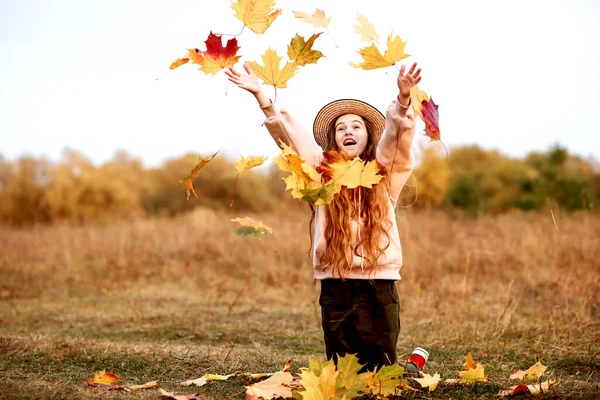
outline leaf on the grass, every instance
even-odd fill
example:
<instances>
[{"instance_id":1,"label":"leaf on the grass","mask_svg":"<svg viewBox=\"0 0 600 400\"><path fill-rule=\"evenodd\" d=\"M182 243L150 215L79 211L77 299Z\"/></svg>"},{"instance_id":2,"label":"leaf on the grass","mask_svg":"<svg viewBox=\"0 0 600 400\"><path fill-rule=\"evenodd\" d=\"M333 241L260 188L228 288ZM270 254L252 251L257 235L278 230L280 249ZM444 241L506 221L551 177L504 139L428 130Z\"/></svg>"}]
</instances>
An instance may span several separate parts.
<instances>
[{"instance_id":1,"label":"leaf on the grass","mask_svg":"<svg viewBox=\"0 0 600 400\"><path fill-rule=\"evenodd\" d=\"M231 221L240 223L240 227L237 228L235 232L237 235L244 236L251 234L260 239L265 235L272 232L272 228L268 227L261 221L256 221L248 217L243 218L239 218L231 219ZM206 375L204 376L207 377L207 380L211 380Z\"/></svg>"},{"instance_id":2,"label":"leaf on the grass","mask_svg":"<svg viewBox=\"0 0 600 400\"><path fill-rule=\"evenodd\" d=\"M360 396L360 392L364 392L367 386L367 382L371 379L373 374L370 372L365 372L359 373L363 365L359 364L358 358L353 354L347 354L343 357L338 357L337 369L338 373L336 380L337 394L338 398L345 396L350 399Z\"/></svg>"},{"instance_id":3,"label":"leaf on the grass","mask_svg":"<svg viewBox=\"0 0 600 400\"><path fill-rule=\"evenodd\" d=\"M197 197L193 183L193 180L197 175L200 169L202 168L215 157L218 151L209 157L205 157L199 156L199 160L197 164L191 171L189 175L179 182L180 184L186 191L187 201L189 198L192 193Z\"/></svg>"},{"instance_id":4,"label":"leaf on the grass","mask_svg":"<svg viewBox=\"0 0 600 400\"><path fill-rule=\"evenodd\" d=\"M182 58L178 58L174 61L171 64L169 68L171 70L175 69L181 66L182 65L187 64L190 60L190 58L186 57Z\"/></svg>"},{"instance_id":5,"label":"leaf on the grass","mask_svg":"<svg viewBox=\"0 0 600 400\"><path fill-rule=\"evenodd\" d=\"M304 12L292 11L295 17L302 20L307 23L311 24L315 27L320 28L326 28L329 24L332 17L327 17L324 11L317 8L315 12L311 16Z\"/></svg>"},{"instance_id":6,"label":"leaf on the grass","mask_svg":"<svg viewBox=\"0 0 600 400\"><path fill-rule=\"evenodd\" d=\"M250 378L257 379L274 375L274 373L245 373L242 375L249 376ZM277 372L289 372L291 369L292 361L291 359L286 362L284 368L280 371Z\"/></svg>"},{"instance_id":7,"label":"leaf on the grass","mask_svg":"<svg viewBox=\"0 0 600 400\"><path fill-rule=\"evenodd\" d=\"M421 112L422 106L422 100L430 100L426 92L422 91L416 86L410 89L410 94L412 107L415 115L423 119Z\"/></svg>"},{"instance_id":8,"label":"leaf on the grass","mask_svg":"<svg viewBox=\"0 0 600 400\"><path fill-rule=\"evenodd\" d=\"M438 109L438 105L434 103L432 98L429 100L423 100L422 103L421 114L426 126L425 133L432 141L436 140L440 140L439 118Z\"/></svg>"},{"instance_id":9,"label":"leaf on the grass","mask_svg":"<svg viewBox=\"0 0 600 400\"><path fill-rule=\"evenodd\" d=\"M247 156L249 157L240 156L237 162L235 167L238 172L239 173L243 172L252 168L258 166L262 165L269 157L263 156Z\"/></svg>"},{"instance_id":10,"label":"leaf on the grass","mask_svg":"<svg viewBox=\"0 0 600 400\"><path fill-rule=\"evenodd\" d=\"M518 371L510 376L510 379L514 379L527 381L532 380L536 380L543 375L547 368L547 367L543 365L538 360L538 362L526 370L524 371Z\"/></svg>"},{"instance_id":11,"label":"leaf on the grass","mask_svg":"<svg viewBox=\"0 0 600 400\"><path fill-rule=\"evenodd\" d=\"M248 61L247 63L255 74L266 83L279 88L286 88L288 80L298 71L298 65L293 62L286 62L283 68L279 68L282 58L277 54L276 50L273 50L269 47L261 57L264 65L261 65L254 61Z\"/></svg>"},{"instance_id":12,"label":"leaf on the grass","mask_svg":"<svg viewBox=\"0 0 600 400\"><path fill-rule=\"evenodd\" d=\"M314 371L305 368L301 369L300 380L303 390L298 391L302 400L337 400L336 393L336 379L339 373L336 369L336 367L332 360L330 360L326 363L325 363L320 371L319 375L316 375Z\"/></svg>"},{"instance_id":13,"label":"leaf on the grass","mask_svg":"<svg viewBox=\"0 0 600 400\"><path fill-rule=\"evenodd\" d=\"M386 397L387 396L397 395L403 389L408 388L408 380L402 377L404 373L404 368L398 364L395 364L383 366L373 375L368 384L368 386L371 390L373 394Z\"/></svg>"},{"instance_id":14,"label":"leaf on the grass","mask_svg":"<svg viewBox=\"0 0 600 400\"><path fill-rule=\"evenodd\" d=\"M517 394L528 391L533 395L539 395L548 392L551 386L555 384L555 380L549 380L536 384L521 384L510 387L511 388L501 390L496 396L505 397Z\"/></svg>"},{"instance_id":15,"label":"leaf on the grass","mask_svg":"<svg viewBox=\"0 0 600 400\"><path fill-rule=\"evenodd\" d=\"M358 23L353 25L355 32L361 35L361 40L368 42L370 41L375 42L379 42L379 36L372 25L369 22L366 17L359 14L357 15Z\"/></svg>"},{"instance_id":16,"label":"leaf on the grass","mask_svg":"<svg viewBox=\"0 0 600 400\"><path fill-rule=\"evenodd\" d=\"M137 385L129 386L128 389L132 390L130 391L135 391L140 390L154 388L158 387L157 381L151 381L141 385Z\"/></svg>"},{"instance_id":17,"label":"leaf on the grass","mask_svg":"<svg viewBox=\"0 0 600 400\"><path fill-rule=\"evenodd\" d=\"M202 396L201 398L198 394L186 395L176 395L172 392L168 392L164 390L161 388L159 388L159 392L163 399L182 400L202 400Z\"/></svg>"},{"instance_id":18,"label":"leaf on the grass","mask_svg":"<svg viewBox=\"0 0 600 400\"><path fill-rule=\"evenodd\" d=\"M275 0L239 0L235 3L232 2L231 8L235 11L235 17L244 23L244 25L256 33L261 34L265 32L273 22L281 13L281 9L274 9L275 5Z\"/></svg>"},{"instance_id":19,"label":"leaf on the grass","mask_svg":"<svg viewBox=\"0 0 600 400\"><path fill-rule=\"evenodd\" d=\"M88 383L90 386L105 385L112 385L112 384L120 379L120 377L114 374L109 372L107 374L106 370L97 371L93 379L89 380Z\"/></svg>"},{"instance_id":20,"label":"leaf on the grass","mask_svg":"<svg viewBox=\"0 0 600 400\"><path fill-rule=\"evenodd\" d=\"M383 55L374 43L369 46L359 50L358 53L363 57L363 62L359 64L350 62L350 65L356 68L360 68L368 70L392 66L403 59L409 57L409 55L404 53L406 42L402 42L399 36L394 37L390 34L387 40L387 48Z\"/></svg>"},{"instance_id":21,"label":"leaf on the grass","mask_svg":"<svg viewBox=\"0 0 600 400\"><path fill-rule=\"evenodd\" d=\"M521 384L510 387L511 388L501 390L497 395L497 396L504 397L517 394L523 392L524 390L528 390L528 388L526 384Z\"/></svg>"},{"instance_id":22,"label":"leaf on the grass","mask_svg":"<svg viewBox=\"0 0 600 400\"><path fill-rule=\"evenodd\" d=\"M316 63L323 55L322 51L312 49L314 42L322 33L312 34L307 41L301 36L297 34L292 38L290 44L288 45L287 52L289 59L295 62L300 66L304 66L310 63Z\"/></svg>"},{"instance_id":23,"label":"leaf on the grass","mask_svg":"<svg viewBox=\"0 0 600 400\"><path fill-rule=\"evenodd\" d=\"M288 398L292 397L292 390L287 386L295 378L288 372L281 371L274 374L270 377L262 381L250 386L246 386L246 400L254 400L280 398L278 397Z\"/></svg>"},{"instance_id":24,"label":"leaf on the grass","mask_svg":"<svg viewBox=\"0 0 600 400\"><path fill-rule=\"evenodd\" d=\"M487 377L485 373L483 365L475 362L470 352L465 357L465 362L464 366L465 370L458 372L461 378L460 382L463 383L485 382L487 381Z\"/></svg>"},{"instance_id":25,"label":"leaf on the grass","mask_svg":"<svg viewBox=\"0 0 600 400\"><path fill-rule=\"evenodd\" d=\"M204 376L199 378L185 381L180 383L181 386L203 386L207 383L207 379Z\"/></svg>"},{"instance_id":26,"label":"leaf on the grass","mask_svg":"<svg viewBox=\"0 0 600 400\"><path fill-rule=\"evenodd\" d=\"M437 373L432 376L428 374L422 374L425 375L421 378L413 378L413 381L414 380L420 384L421 388L426 389L430 392L434 391L437 387L441 379L440 375Z\"/></svg>"},{"instance_id":27,"label":"leaf on the grass","mask_svg":"<svg viewBox=\"0 0 600 400\"><path fill-rule=\"evenodd\" d=\"M193 64L200 65L200 70L205 73L213 75L225 68L230 68L234 66L241 56L237 55L237 52L240 48L235 37L227 40L226 46L222 46L222 35L214 35L211 30L205 43L206 47L206 51L202 51L198 49L189 49L188 54Z\"/></svg>"}]
</instances>

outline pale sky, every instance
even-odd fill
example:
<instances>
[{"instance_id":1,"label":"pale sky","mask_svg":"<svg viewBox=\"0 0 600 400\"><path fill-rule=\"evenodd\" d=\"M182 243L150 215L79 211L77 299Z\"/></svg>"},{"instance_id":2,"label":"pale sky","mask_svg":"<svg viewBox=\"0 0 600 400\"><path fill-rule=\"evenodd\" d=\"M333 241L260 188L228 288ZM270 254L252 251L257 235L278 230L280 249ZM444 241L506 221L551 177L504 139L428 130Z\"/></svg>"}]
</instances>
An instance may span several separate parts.
<instances>
[{"instance_id":1,"label":"pale sky","mask_svg":"<svg viewBox=\"0 0 600 400\"><path fill-rule=\"evenodd\" d=\"M333 17L329 29L338 48L326 32L317 39L314 47L326 55L315 65L306 65L289 81L287 89L278 89L277 102L310 128L315 114L326 102L343 97L360 98L383 110L397 93L394 68L367 71L350 67L347 62L361 62L357 50L366 45L353 30L357 12L367 17L379 33L381 49L389 31L406 41L407 64L418 61L423 70L421 86L439 105L441 136L447 147L472 144L520 157L532 150L544 151L557 142L576 154L600 160L600 136L598 119L600 108L600 3L594 0L411 1L399 0L276 0L283 13L262 36L247 29L238 38L242 60L260 60L260 55L270 46L286 59L286 45L297 32L306 37L321 30L294 18L292 11L314 12L317 6ZM22 154L45 155L56 161L66 145L85 154L98 164L111 158L116 149L124 149L151 165L190 152L205 154L218 150L231 155L273 155L278 151L262 124L264 117L251 95L228 83L223 72L210 77L188 64L162 78L171 62L194 46L203 49L207 33L237 33L242 28L227 0L0 0L0 152L12 161ZM267 94L273 97L273 87L263 86Z\"/></svg>"}]
</instances>

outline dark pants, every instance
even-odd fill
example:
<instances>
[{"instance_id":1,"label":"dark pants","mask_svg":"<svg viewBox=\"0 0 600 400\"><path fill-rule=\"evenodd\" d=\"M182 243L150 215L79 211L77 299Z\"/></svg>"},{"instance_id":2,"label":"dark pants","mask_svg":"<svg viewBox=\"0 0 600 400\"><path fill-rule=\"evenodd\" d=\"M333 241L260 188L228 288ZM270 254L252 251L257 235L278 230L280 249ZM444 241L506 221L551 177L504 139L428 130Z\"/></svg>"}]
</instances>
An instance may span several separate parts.
<instances>
[{"instance_id":1,"label":"dark pants","mask_svg":"<svg viewBox=\"0 0 600 400\"><path fill-rule=\"evenodd\" d=\"M361 364L366 364L363 370L372 370L383 365L389 365L396 362L396 346L400 330L399 301L398 293L394 281L390 280L354 280L326 279L321 281L321 292L319 302L322 309L322 323L327 359L333 358L337 364L337 355L356 354Z\"/></svg>"}]
</instances>

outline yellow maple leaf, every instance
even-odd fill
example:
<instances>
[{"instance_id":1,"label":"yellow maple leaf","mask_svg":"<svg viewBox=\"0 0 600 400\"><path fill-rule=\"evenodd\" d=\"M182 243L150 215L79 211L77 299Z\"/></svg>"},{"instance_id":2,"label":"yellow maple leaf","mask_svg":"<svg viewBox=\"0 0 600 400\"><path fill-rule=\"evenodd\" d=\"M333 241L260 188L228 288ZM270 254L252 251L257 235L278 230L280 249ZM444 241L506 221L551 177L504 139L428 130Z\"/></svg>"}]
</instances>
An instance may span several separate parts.
<instances>
[{"instance_id":1,"label":"yellow maple leaf","mask_svg":"<svg viewBox=\"0 0 600 400\"><path fill-rule=\"evenodd\" d=\"M303 36L296 34L288 46L287 52L289 59L301 66L311 63L316 63L323 55L321 51L312 49L315 39L319 37L321 33L313 34L306 42Z\"/></svg>"},{"instance_id":2,"label":"yellow maple leaf","mask_svg":"<svg viewBox=\"0 0 600 400\"><path fill-rule=\"evenodd\" d=\"M332 172L332 177L331 179L340 185L345 186L350 189L360 186L371 188L375 184L379 183L383 176L378 174L379 168L375 160L365 163L358 157L353 158L355 159L344 161L337 161L328 165L328 167Z\"/></svg>"},{"instance_id":3,"label":"yellow maple leaf","mask_svg":"<svg viewBox=\"0 0 600 400\"><path fill-rule=\"evenodd\" d=\"M538 362L526 370L524 371L519 371L511 375L509 379L528 380L536 380L543 375L547 368L547 367L543 365L538 360Z\"/></svg>"},{"instance_id":4,"label":"yellow maple leaf","mask_svg":"<svg viewBox=\"0 0 600 400\"><path fill-rule=\"evenodd\" d=\"M410 89L410 94L411 102L413 110L415 115L422 118L422 100L429 100L429 97L426 92L422 91L416 86Z\"/></svg>"},{"instance_id":5,"label":"yellow maple leaf","mask_svg":"<svg viewBox=\"0 0 600 400\"><path fill-rule=\"evenodd\" d=\"M361 35L361 40L369 42L369 41L374 42L379 42L379 36L372 25L369 22L366 17L359 14L357 15L358 23L353 25L355 32Z\"/></svg>"},{"instance_id":6,"label":"yellow maple leaf","mask_svg":"<svg viewBox=\"0 0 600 400\"><path fill-rule=\"evenodd\" d=\"M303 20L303 21L313 25L314 27L321 28L326 28L329 24L331 20L331 17L327 18L325 12L317 8L315 12L311 15L306 14L305 12L293 11L294 16L299 19Z\"/></svg>"},{"instance_id":7,"label":"yellow maple leaf","mask_svg":"<svg viewBox=\"0 0 600 400\"><path fill-rule=\"evenodd\" d=\"M94 386L102 384L103 385L112 385L112 384L120 379L120 377L112 373L108 373L105 371L107 370L97 371L94 378L88 382L89 385Z\"/></svg>"},{"instance_id":8,"label":"yellow maple leaf","mask_svg":"<svg viewBox=\"0 0 600 400\"><path fill-rule=\"evenodd\" d=\"M241 226L237 228L235 232L237 235L244 236L251 234L260 239L266 234L272 232L272 228L271 228L266 225L261 221L256 221L248 217L243 218L239 218L231 219L231 221L239 223ZM234 374L224 376L211 374L207 374L203 376L206 380L225 380Z\"/></svg>"},{"instance_id":9,"label":"yellow maple leaf","mask_svg":"<svg viewBox=\"0 0 600 400\"><path fill-rule=\"evenodd\" d=\"M189 175L179 182L180 184L186 191L187 201L189 198L192 193L197 197L193 183L193 180L197 175L200 169L202 168L215 157L218 151L209 157L205 158L199 155L199 160L197 164L191 171Z\"/></svg>"},{"instance_id":10,"label":"yellow maple leaf","mask_svg":"<svg viewBox=\"0 0 600 400\"><path fill-rule=\"evenodd\" d=\"M275 5L274 0L240 0L234 4L233 0L231 6L235 13L235 17L244 23L244 25L256 33L261 34L265 32L276 18L281 14L281 9L274 9Z\"/></svg>"},{"instance_id":11,"label":"yellow maple leaf","mask_svg":"<svg viewBox=\"0 0 600 400\"><path fill-rule=\"evenodd\" d=\"M374 43L369 46L358 51L358 52L362 57L364 61L360 64L352 63L351 61L350 65L356 68L361 68L367 70L387 67L392 66L403 59L409 57L409 55L404 53L406 42L404 42L397 36L393 37L391 33L387 40L387 48L383 55Z\"/></svg>"},{"instance_id":12,"label":"yellow maple leaf","mask_svg":"<svg viewBox=\"0 0 600 400\"><path fill-rule=\"evenodd\" d=\"M175 69L189 62L190 60L190 58L185 57L183 58L178 58L174 61L171 64L169 68L171 70Z\"/></svg>"},{"instance_id":13,"label":"yellow maple leaf","mask_svg":"<svg viewBox=\"0 0 600 400\"><path fill-rule=\"evenodd\" d=\"M255 74L266 83L281 88L287 88L287 81L298 71L298 65L293 62L286 62L283 68L279 68L282 59L275 50L268 48L265 53L261 55L264 66L252 61L247 62Z\"/></svg>"},{"instance_id":14,"label":"yellow maple leaf","mask_svg":"<svg viewBox=\"0 0 600 400\"><path fill-rule=\"evenodd\" d=\"M237 162L235 167L238 172L239 173L243 172L252 168L258 166L262 165L269 157L263 156L247 156L249 157L240 156Z\"/></svg>"},{"instance_id":15,"label":"yellow maple leaf","mask_svg":"<svg viewBox=\"0 0 600 400\"><path fill-rule=\"evenodd\" d=\"M429 392L430 392L434 391L437 387L441 379L440 375L437 373L432 376L428 374L422 374L425 375L421 378L413 378L414 380L420 384L422 388L427 388Z\"/></svg>"},{"instance_id":16,"label":"yellow maple leaf","mask_svg":"<svg viewBox=\"0 0 600 400\"><path fill-rule=\"evenodd\" d=\"M336 366L331 359L323 368L318 376L310 370L306 369L302 369L300 374L301 378L300 382L305 390L298 393L302 395L302 400L336 400L336 378L339 373L336 369Z\"/></svg>"},{"instance_id":17,"label":"yellow maple leaf","mask_svg":"<svg viewBox=\"0 0 600 400\"><path fill-rule=\"evenodd\" d=\"M477 363L475 368L470 368L463 371L459 371L459 375L461 376L461 383L472 383L480 381L485 383L487 380L487 376L485 375L484 368L481 363Z\"/></svg>"}]
</instances>

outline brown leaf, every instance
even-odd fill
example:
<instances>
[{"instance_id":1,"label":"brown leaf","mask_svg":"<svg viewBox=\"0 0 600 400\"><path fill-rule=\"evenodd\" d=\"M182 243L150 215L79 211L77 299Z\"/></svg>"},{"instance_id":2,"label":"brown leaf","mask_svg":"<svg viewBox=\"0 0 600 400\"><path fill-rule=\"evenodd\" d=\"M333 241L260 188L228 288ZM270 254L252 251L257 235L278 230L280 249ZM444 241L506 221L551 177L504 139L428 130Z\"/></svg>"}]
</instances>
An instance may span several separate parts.
<instances>
[{"instance_id":1,"label":"brown leaf","mask_svg":"<svg viewBox=\"0 0 600 400\"><path fill-rule=\"evenodd\" d=\"M191 171L189 175L179 182L180 184L186 191L187 201L189 198L192 193L197 197L193 183L193 180L197 175L200 169L204 167L209 162L217 155L218 151L211 156L206 158L199 156L199 160L197 164Z\"/></svg>"},{"instance_id":2,"label":"brown leaf","mask_svg":"<svg viewBox=\"0 0 600 400\"><path fill-rule=\"evenodd\" d=\"M112 385L112 384L120 379L120 377L112 373L108 372L107 374L105 370L101 371L97 371L95 377L87 383L91 386L96 386L101 384L104 385Z\"/></svg>"}]
</instances>

